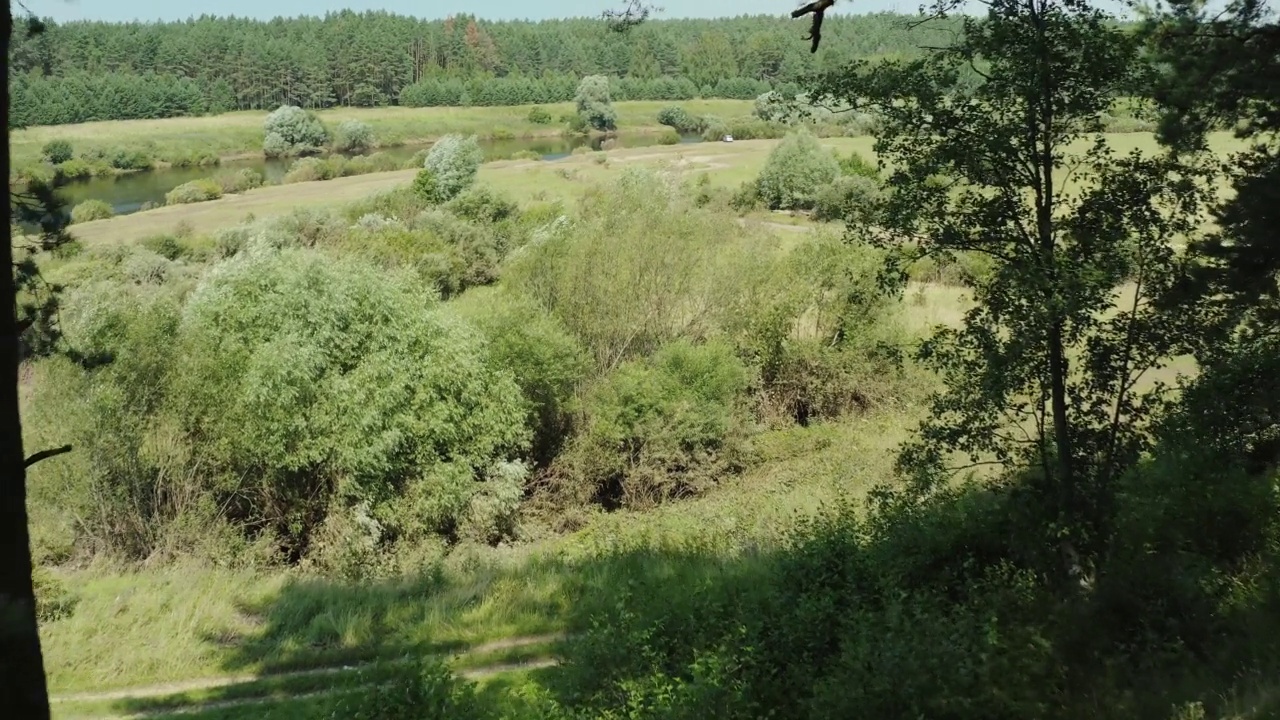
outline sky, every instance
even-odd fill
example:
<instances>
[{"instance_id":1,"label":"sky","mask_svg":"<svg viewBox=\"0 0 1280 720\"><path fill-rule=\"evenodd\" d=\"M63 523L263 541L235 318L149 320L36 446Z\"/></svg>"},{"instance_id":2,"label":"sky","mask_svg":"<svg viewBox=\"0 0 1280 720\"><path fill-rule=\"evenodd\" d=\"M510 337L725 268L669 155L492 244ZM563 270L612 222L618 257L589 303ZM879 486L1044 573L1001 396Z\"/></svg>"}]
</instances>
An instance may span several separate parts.
<instances>
[{"instance_id":1,"label":"sky","mask_svg":"<svg viewBox=\"0 0 1280 720\"><path fill-rule=\"evenodd\" d=\"M623 0L447 0L219 0L212 2L205 0L22 0L29 10L42 17L51 17L56 21L82 20L130 21L179 20L204 13L268 19L275 16L322 15L328 10L381 10L433 19L464 12L488 19L539 19L563 17L597 17L605 10L624 6ZM657 0L656 4L665 10L657 17L721 17L748 14L775 14L781 17L800 4L800 0ZM854 0L836 6L848 14L883 11L913 12L920 6L920 0Z\"/></svg>"}]
</instances>

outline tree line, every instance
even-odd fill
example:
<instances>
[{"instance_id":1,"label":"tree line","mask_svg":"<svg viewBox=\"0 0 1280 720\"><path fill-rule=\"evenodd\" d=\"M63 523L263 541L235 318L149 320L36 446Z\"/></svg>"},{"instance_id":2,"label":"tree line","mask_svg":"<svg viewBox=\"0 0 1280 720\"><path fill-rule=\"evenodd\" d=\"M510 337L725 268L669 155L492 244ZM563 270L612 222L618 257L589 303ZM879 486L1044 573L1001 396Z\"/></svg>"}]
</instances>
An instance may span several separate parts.
<instances>
[{"instance_id":1,"label":"tree line","mask_svg":"<svg viewBox=\"0 0 1280 720\"><path fill-rule=\"evenodd\" d=\"M678 100L698 97L748 98L858 58L916 56L920 47L946 44L953 35L951 22L910 30L912 16L888 13L829 18L824 28L825 52L813 56L799 39L805 28L776 16L651 21L626 34L613 33L597 19L488 22L466 14L435 22L385 12L344 12L268 21L207 16L171 23L46 22L46 31L36 36L14 35L9 41L11 122L27 125L164 117L274 108L286 103L302 107L496 105L569 101L580 77L599 74L614 78L614 99Z\"/></svg>"}]
</instances>

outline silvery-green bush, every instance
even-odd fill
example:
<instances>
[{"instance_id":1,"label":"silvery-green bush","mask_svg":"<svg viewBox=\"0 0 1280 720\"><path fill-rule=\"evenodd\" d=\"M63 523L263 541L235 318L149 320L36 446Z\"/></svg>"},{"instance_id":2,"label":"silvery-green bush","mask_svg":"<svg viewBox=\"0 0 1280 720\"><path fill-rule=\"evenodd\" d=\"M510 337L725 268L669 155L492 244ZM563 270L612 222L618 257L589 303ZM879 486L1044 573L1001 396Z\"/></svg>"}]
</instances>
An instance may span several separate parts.
<instances>
[{"instance_id":1,"label":"silvery-green bush","mask_svg":"<svg viewBox=\"0 0 1280 720\"><path fill-rule=\"evenodd\" d=\"M432 146L424 161L424 168L429 171L434 183L431 200L435 202L446 202L452 199L473 184L484 158L483 152L475 136L464 136L457 134L451 134L443 137Z\"/></svg>"},{"instance_id":2,"label":"silvery-green bush","mask_svg":"<svg viewBox=\"0 0 1280 720\"><path fill-rule=\"evenodd\" d=\"M601 75L586 76L580 81L575 94L575 103L578 114L587 125L597 130L608 131L616 129L616 111L612 108L608 77Z\"/></svg>"},{"instance_id":3,"label":"silvery-green bush","mask_svg":"<svg viewBox=\"0 0 1280 720\"><path fill-rule=\"evenodd\" d=\"M269 114L264 122L264 153L269 157L275 157L319 152L328 144L329 138L328 132L315 114L296 106L283 105Z\"/></svg>"},{"instance_id":4,"label":"silvery-green bush","mask_svg":"<svg viewBox=\"0 0 1280 720\"><path fill-rule=\"evenodd\" d=\"M334 139L334 149L340 152L356 152L366 150L374 146L375 139L372 127L367 123L356 120L346 120L339 124Z\"/></svg>"}]
</instances>

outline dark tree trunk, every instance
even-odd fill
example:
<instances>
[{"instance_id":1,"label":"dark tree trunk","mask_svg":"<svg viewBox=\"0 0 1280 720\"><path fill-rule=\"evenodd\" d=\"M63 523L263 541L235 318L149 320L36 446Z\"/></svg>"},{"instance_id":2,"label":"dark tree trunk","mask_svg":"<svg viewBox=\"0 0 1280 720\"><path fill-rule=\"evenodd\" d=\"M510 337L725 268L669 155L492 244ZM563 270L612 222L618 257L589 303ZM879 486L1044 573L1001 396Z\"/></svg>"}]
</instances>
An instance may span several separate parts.
<instances>
[{"instance_id":1,"label":"dark tree trunk","mask_svg":"<svg viewBox=\"0 0 1280 720\"><path fill-rule=\"evenodd\" d=\"M26 720L46 720L50 715L35 606L25 489L25 470L18 397L18 363L19 343L16 313L16 293L13 265L12 232L10 228L0 262L0 346L0 511L0 703L4 716ZM7 59L13 23L11 8L6 7L5 26L0 30ZM0 167L3 177L10 177L10 154L7 146ZM3 102L3 115L7 130L10 111L7 92ZM6 220L11 219L12 207L6 202Z\"/></svg>"}]
</instances>

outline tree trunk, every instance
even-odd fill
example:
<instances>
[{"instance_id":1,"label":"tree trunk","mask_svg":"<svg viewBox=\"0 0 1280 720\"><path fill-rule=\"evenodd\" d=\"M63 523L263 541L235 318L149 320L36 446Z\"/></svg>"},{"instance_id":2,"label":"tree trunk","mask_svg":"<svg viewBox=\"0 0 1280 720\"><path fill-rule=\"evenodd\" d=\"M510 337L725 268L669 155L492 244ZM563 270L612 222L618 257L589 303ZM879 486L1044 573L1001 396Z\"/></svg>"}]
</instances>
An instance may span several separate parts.
<instances>
[{"instance_id":1,"label":"tree trunk","mask_svg":"<svg viewBox=\"0 0 1280 720\"><path fill-rule=\"evenodd\" d=\"M25 490L25 471L18 394L18 338L11 224L0 262L5 269L0 274L0 447L0 689L0 704L6 716L26 720L47 720L50 715L35 606ZM12 11L6 7L5 24L1 31L6 59L13 26ZM10 174L10 154L7 147L0 165L5 178ZM10 110L6 97L3 115L7 129ZM6 219L12 219L12 206L6 202Z\"/></svg>"}]
</instances>

